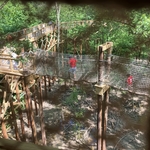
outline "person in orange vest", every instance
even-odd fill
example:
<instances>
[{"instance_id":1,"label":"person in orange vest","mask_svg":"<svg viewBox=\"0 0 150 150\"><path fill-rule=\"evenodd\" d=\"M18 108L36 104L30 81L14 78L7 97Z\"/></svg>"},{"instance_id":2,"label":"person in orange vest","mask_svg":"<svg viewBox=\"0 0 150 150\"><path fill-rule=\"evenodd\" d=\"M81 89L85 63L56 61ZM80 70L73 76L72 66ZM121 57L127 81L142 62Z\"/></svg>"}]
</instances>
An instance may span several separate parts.
<instances>
[{"instance_id":1,"label":"person in orange vest","mask_svg":"<svg viewBox=\"0 0 150 150\"><path fill-rule=\"evenodd\" d=\"M127 87L130 88L133 86L133 76L131 74L127 74L127 78L126 83L127 81Z\"/></svg>"}]
</instances>

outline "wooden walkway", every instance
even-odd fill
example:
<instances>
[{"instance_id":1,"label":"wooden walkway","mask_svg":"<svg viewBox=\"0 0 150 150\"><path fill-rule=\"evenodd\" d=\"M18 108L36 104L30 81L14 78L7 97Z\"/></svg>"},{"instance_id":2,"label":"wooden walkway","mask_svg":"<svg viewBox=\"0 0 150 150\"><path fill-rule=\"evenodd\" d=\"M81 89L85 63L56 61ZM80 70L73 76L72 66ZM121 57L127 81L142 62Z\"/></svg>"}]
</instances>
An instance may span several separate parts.
<instances>
[{"instance_id":1,"label":"wooden walkway","mask_svg":"<svg viewBox=\"0 0 150 150\"><path fill-rule=\"evenodd\" d=\"M140 63L142 62L136 62L135 60L131 61L124 58L120 58L116 56L113 56L113 61L112 59L111 65L107 66L107 62L106 61L100 62L104 65L101 66L102 72L102 79L101 79L105 84L119 88L125 89L127 88L125 84L126 78L126 74L128 73L132 74L134 79L134 83L132 89L135 92L139 92L149 94L150 82L150 74L149 65L143 64ZM36 65L30 64L32 67L28 65L20 69L16 70L12 64L13 59L9 57L6 58L9 63L9 68L7 64L5 67L1 62L0 65L0 74L6 74L20 76L27 76L31 74L35 74L43 76L46 75L61 77L61 78L68 79L69 77L69 67L67 63L68 61L68 55L64 54L63 59L58 59L57 55L54 57L50 57L43 54L42 58L40 54L39 57L35 56L36 57L35 61L38 63ZM83 56L82 60L79 58L77 58L78 61L77 66L76 77L76 81L82 81L82 80L86 81L90 83L93 83L98 81L98 70L97 66L98 62L97 59L95 59L87 56L84 58ZM0 56L0 61L4 60L4 57ZM33 60L30 60L30 62L33 62ZM43 60L43 56L44 57L45 60Z\"/></svg>"}]
</instances>

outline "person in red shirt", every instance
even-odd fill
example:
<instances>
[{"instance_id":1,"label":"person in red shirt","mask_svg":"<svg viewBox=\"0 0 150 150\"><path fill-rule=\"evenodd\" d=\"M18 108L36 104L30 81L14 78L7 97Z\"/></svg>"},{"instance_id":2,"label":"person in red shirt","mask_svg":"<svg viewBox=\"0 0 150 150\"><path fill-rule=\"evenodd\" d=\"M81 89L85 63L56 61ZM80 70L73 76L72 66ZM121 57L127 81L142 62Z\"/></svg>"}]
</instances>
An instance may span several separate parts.
<instances>
[{"instance_id":1,"label":"person in red shirt","mask_svg":"<svg viewBox=\"0 0 150 150\"><path fill-rule=\"evenodd\" d=\"M126 80L128 88L131 88L133 85L133 76L129 74L127 74L127 80Z\"/></svg>"},{"instance_id":2,"label":"person in red shirt","mask_svg":"<svg viewBox=\"0 0 150 150\"><path fill-rule=\"evenodd\" d=\"M69 60L68 63L70 67L69 72L73 74L75 80L76 76L76 72L75 74L76 70L76 62L77 64L76 56L72 57L73 56L69 56Z\"/></svg>"}]
</instances>

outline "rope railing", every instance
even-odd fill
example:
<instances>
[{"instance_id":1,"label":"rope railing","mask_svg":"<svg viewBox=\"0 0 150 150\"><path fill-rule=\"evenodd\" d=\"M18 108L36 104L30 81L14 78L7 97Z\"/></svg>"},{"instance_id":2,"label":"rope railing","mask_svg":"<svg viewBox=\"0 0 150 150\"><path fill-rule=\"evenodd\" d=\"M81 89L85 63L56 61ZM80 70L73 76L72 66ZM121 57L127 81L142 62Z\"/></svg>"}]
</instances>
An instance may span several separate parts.
<instances>
[{"instance_id":1,"label":"rope railing","mask_svg":"<svg viewBox=\"0 0 150 150\"><path fill-rule=\"evenodd\" d=\"M150 88L150 73L149 66L150 65L146 66L142 64L136 65L136 60L130 60L122 57L114 56L113 55L113 59L111 63L110 68L107 67L107 62L103 62L102 72L103 76L103 82L111 86L115 86L123 88L127 88L125 83L127 76L125 75L129 73L133 75L134 81L133 87L134 91L139 91L143 93L148 93L148 92ZM44 51L40 49L33 53L25 53L21 56L27 60L23 65L23 70L22 75L28 75L32 74L43 75L57 76L64 79L69 78L69 67L68 62L69 58L69 54L61 53L58 54L57 52ZM97 55L82 55L82 57L78 56L77 57L77 69L76 73L77 79L75 80L85 80L89 82L97 82L98 71L97 68L99 62L98 59ZM20 73L19 69L17 70L13 69L14 75L18 70L18 74ZM0 72L2 73L4 69L0 68ZM4 58L2 56L1 60L2 62ZM13 60L12 58L9 60ZM0 65L3 66L1 63Z\"/></svg>"}]
</instances>

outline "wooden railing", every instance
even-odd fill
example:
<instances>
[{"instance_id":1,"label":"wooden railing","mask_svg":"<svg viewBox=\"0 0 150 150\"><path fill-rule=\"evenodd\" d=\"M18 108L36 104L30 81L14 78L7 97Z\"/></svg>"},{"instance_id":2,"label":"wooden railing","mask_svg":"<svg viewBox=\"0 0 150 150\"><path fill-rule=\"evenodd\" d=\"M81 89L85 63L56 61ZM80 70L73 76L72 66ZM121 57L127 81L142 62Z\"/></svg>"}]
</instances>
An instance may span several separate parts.
<instances>
[{"instance_id":1,"label":"wooden railing","mask_svg":"<svg viewBox=\"0 0 150 150\"><path fill-rule=\"evenodd\" d=\"M25 40L29 40L31 42L35 41L42 37L46 35L51 34L55 32L56 32L56 28L55 24L48 25L50 24L47 23L42 23L44 24L40 24L36 26L30 28L26 28L22 30L16 32L10 33L4 36L6 36L6 40L5 38L4 40L10 41L14 39L14 38L22 41Z\"/></svg>"},{"instance_id":2,"label":"wooden railing","mask_svg":"<svg viewBox=\"0 0 150 150\"><path fill-rule=\"evenodd\" d=\"M13 74L14 75L15 74L21 76L22 76L22 71L17 68L17 69L14 68L13 61L17 60L13 58L9 55L3 54L1 54L0 57L0 73L3 74L7 74L5 73L9 74Z\"/></svg>"},{"instance_id":3,"label":"wooden railing","mask_svg":"<svg viewBox=\"0 0 150 150\"><path fill-rule=\"evenodd\" d=\"M25 40L29 40L31 42L36 41L40 38L44 36L49 34L53 34L57 32L57 25L53 23L49 24L47 23L44 23L40 24L30 28L26 28L22 30L8 34L6 35L6 39L4 39L8 41L14 39L12 38L16 38L22 41ZM82 26L86 25L90 26L95 21L93 20L83 20L81 21L77 21L65 22L61 22L61 29L67 29L72 28L78 26Z\"/></svg>"},{"instance_id":4,"label":"wooden railing","mask_svg":"<svg viewBox=\"0 0 150 150\"><path fill-rule=\"evenodd\" d=\"M32 42L37 40L45 35L49 35L47 34L55 32L55 26L54 24L50 25L49 25L45 23L44 24L40 24L31 28L27 28L22 30L21 32L22 32L20 40L24 40L26 39Z\"/></svg>"},{"instance_id":5,"label":"wooden railing","mask_svg":"<svg viewBox=\"0 0 150 150\"><path fill-rule=\"evenodd\" d=\"M52 33L56 32L57 28L58 27L54 24L48 25L50 24L44 23L42 24L40 24L31 28L28 28L21 30L21 36L20 40L24 40L26 39L31 41L32 42L37 40L42 37L42 36L47 35L50 33L52 34ZM66 22L62 22L61 24L61 28L64 29L72 28L76 26L93 25L91 24L95 21L93 20L81 20L83 21L78 21Z\"/></svg>"}]
</instances>

